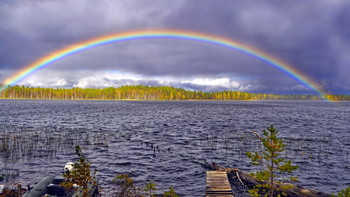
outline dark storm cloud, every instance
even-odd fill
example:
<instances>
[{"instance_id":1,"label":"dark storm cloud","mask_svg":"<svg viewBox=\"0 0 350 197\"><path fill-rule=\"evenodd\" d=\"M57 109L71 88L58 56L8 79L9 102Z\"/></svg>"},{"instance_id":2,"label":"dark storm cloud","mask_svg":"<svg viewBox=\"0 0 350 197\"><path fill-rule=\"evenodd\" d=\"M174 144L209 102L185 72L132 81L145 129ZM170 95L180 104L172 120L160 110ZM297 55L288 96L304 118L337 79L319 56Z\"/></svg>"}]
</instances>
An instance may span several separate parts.
<instances>
[{"instance_id":1,"label":"dark storm cloud","mask_svg":"<svg viewBox=\"0 0 350 197\"><path fill-rule=\"evenodd\" d=\"M259 76L263 72L273 74L280 74L280 72L264 63L249 56L233 50L218 46L191 41L181 40L138 40L140 41L126 42L107 46L90 50L84 52L67 58L56 63L50 68L73 69L89 69L97 71L104 68L106 69L117 70L150 76L159 76L163 75L178 76L207 75L219 75L223 74L241 76ZM84 64L80 63L84 60Z\"/></svg>"},{"instance_id":2,"label":"dark storm cloud","mask_svg":"<svg viewBox=\"0 0 350 197\"><path fill-rule=\"evenodd\" d=\"M339 78L337 70L343 68L347 67L347 65L339 62L339 52L334 50L334 41L338 39L345 43L349 44L349 39L343 36L349 32L348 24L349 12L347 11L350 6L349 2L345 1L324 1L320 2L310 1L270 1L270 4L265 1L240 1L228 6L224 4L218 4L212 1L204 5L192 4L183 9L181 15L198 20L205 16L210 16L207 20L197 23L187 20L177 21L178 25L183 26L191 27L192 25L199 29L222 33L257 47L286 61L304 73L320 82L325 78ZM350 51L341 46L342 53L347 53ZM196 14L192 14L196 7Z\"/></svg>"},{"instance_id":3,"label":"dark storm cloud","mask_svg":"<svg viewBox=\"0 0 350 197\"><path fill-rule=\"evenodd\" d=\"M96 1L70 0L58 1L54 0L44 1L31 0L27 1L0 1L0 68L4 73L4 68L16 70L23 67L36 59L68 45L91 38L112 33L138 29L183 29L219 35L251 45L287 62L329 90L336 92L349 92L350 80L350 69L348 69L350 48L349 12L350 2L346 0L322 1L303 1L287 0L255 1L251 0L233 1L229 0L219 1L204 0L198 1ZM231 77L251 77L255 79L245 81L246 86L250 85L255 91L295 91L300 83L290 78L285 74L253 58L241 53L219 47L191 41L149 40L145 41L133 41L97 48L66 58L49 67L68 71L72 69L85 69L98 71L108 69L112 69L135 73L146 76L180 76L207 75Z\"/></svg>"},{"instance_id":4,"label":"dark storm cloud","mask_svg":"<svg viewBox=\"0 0 350 197\"><path fill-rule=\"evenodd\" d=\"M0 18L1 24L0 29L1 55L8 58L0 60L1 67L19 68L42 56L71 44L83 41L90 38L107 34L135 29L145 29L158 26L165 16L169 14L167 10L163 9L169 4L162 1L154 1L154 4L149 4L145 1L141 2L135 1L125 1L121 2L111 1L96 1L70 0L58 1L54 0L44 1L31 0L29 1L14 1L2 2L0 5ZM181 1L172 4L174 9L180 5ZM157 10L165 10L160 12Z\"/></svg>"},{"instance_id":5,"label":"dark storm cloud","mask_svg":"<svg viewBox=\"0 0 350 197\"><path fill-rule=\"evenodd\" d=\"M179 15L186 17L188 20L176 20L179 26L184 26L189 28L192 26L202 30L208 30L214 32L219 32L233 38L252 45L265 51L287 60L297 67L302 70L315 65L311 64L299 65L299 63L293 64L293 61L298 61L299 59L315 59L319 58L326 59L332 59L334 55L328 47L333 38L338 36L338 32L334 30L337 28L339 32L348 28L346 26L338 25L336 21L340 12L349 13L342 9L345 5L348 9L350 4L345 1L320 2L290 1L271 1L267 3L263 1L240 1L227 6L227 4L219 4L216 2L212 1L204 5L199 5L192 2L192 5L188 5ZM197 21L203 21L200 23L194 22L190 20L191 18ZM208 20L201 20L207 15ZM192 13L196 10L196 14ZM300 55L305 55L301 58ZM339 4L333 3L339 2Z\"/></svg>"}]
</instances>

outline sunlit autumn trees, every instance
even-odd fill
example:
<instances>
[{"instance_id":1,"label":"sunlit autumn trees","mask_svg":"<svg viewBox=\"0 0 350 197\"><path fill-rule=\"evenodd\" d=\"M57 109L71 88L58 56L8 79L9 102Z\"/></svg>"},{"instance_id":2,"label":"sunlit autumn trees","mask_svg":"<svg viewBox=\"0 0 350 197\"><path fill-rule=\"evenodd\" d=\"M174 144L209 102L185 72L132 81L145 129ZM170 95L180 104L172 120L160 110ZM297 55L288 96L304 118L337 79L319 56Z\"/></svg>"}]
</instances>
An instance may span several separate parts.
<instances>
[{"instance_id":1,"label":"sunlit autumn trees","mask_svg":"<svg viewBox=\"0 0 350 197\"><path fill-rule=\"evenodd\" d=\"M199 91L190 91L179 88L176 88L164 86L160 86L154 87L141 85L133 86L123 86L118 88L110 87L101 89L79 88L75 87L70 89L56 88L51 88L29 87L16 85L7 88L0 93L0 98L21 99L54 99L77 100L124 100L128 99L145 100L321 100L318 95L285 95L263 94L259 94L236 91L205 92ZM326 95L328 99L340 101L350 101L350 95Z\"/></svg>"}]
</instances>

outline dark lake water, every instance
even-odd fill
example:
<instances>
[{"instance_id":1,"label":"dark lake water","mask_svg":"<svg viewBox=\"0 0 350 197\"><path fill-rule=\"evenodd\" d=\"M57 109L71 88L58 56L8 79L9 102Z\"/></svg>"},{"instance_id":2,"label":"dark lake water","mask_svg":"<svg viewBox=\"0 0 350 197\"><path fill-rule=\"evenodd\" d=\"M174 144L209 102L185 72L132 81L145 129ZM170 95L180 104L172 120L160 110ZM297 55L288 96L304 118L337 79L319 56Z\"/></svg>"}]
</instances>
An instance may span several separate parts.
<instances>
[{"instance_id":1,"label":"dark lake water","mask_svg":"<svg viewBox=\"0 0 350 197\"><path fill-rule=\"evenodd\" d=\"M159 190L163 190L172 185L181 196L204 196L205 188L205 169L201 166L206 162L215 162L222 166L240 169L249 172L254 169L245 155L246 152L259 149L259 143L251 130L260 131L271 124L276 127L287 144L285 157L293 159L300 167L295 173L300 179L298 184L309 188L331 193L338 192L350 184L350 102L337 103L289 101L243 102L156 101L152 102L142 101L56 101L34 100L0 100L0 150L6 143L7 151L0 152L0 173L7 174L7 181L20 181L22 185L33 184L47 175L60 175L66 162L75 160L74 145L80 145L88 158L98 170L97 176L106 194L111 187L112 180L116 174L127 173L141 185L150 180L157 184Z\"/></svg>"}]
</instances>

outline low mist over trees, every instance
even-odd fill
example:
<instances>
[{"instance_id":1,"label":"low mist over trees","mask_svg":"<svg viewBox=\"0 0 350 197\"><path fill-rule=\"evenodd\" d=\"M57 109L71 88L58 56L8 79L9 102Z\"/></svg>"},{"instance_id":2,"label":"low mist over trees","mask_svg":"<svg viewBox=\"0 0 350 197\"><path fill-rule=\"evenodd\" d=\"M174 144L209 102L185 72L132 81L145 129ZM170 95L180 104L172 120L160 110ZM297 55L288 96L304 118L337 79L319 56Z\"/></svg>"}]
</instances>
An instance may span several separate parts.
<instances>
[{"instance_id":1,"label":"low mist over trees","mask_svg":"<svg viewBox=\"0 0 350 197\"><path fill-rule=\"evenodd\" d=\"M0 94L0 98L19 99L54 99L77 100L130 100L134 99L139 100L320 100L324 99L317 95L285 95L263 94L259 94L236 91L204 92L200 91L190 91L179 88L164 86L153 87L140 85L134 86L123 86L118 88L110 87L101 89L77 88L66 89L60 88L51 88L29 87L16 85L5 89ZM350 95L326 95L325 98L337 101L350 101Z\"/></svg>"}]
</instances>

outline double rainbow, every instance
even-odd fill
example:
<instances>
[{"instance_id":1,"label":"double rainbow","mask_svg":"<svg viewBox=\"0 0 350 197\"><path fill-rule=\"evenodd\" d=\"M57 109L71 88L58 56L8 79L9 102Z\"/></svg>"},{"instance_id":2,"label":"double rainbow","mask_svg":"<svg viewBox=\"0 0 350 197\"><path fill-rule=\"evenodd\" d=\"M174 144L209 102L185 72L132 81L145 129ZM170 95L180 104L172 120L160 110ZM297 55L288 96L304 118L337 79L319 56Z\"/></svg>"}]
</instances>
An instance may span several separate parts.
<instances>
[{"instance_id":1,"label":"double rainbow","mask_svg":"<svg viewBox=\"0 0 350 197\"><path fill-rule=\"evenodd\" d=\"M88 49L109 44L132 40L145 39L180 39L196 41L220 46L242 52L248 55L267 63L269 65L283 72L306 86L321 96L326 95L325 91L316 83L299 71L288 64L260 50L234 40L214 35L205 34L196 32L192 32L175 30L145 30L143 31L132 31L130 32L107 35L95 38L75 44L54 52L46 56L39 59L5 80L0 90L0 91L5 88L18 82L24 78L38 70L50 65L55 62L61 59Z\"/></svg>"}]
</instances>

